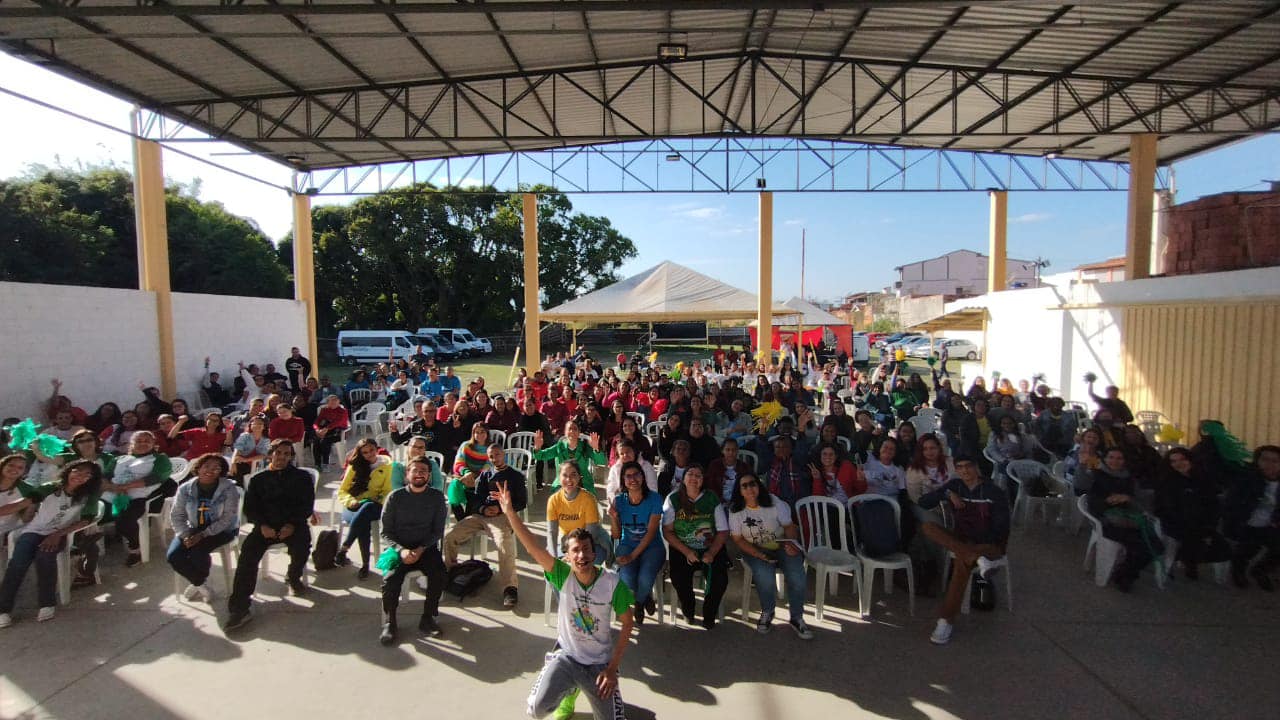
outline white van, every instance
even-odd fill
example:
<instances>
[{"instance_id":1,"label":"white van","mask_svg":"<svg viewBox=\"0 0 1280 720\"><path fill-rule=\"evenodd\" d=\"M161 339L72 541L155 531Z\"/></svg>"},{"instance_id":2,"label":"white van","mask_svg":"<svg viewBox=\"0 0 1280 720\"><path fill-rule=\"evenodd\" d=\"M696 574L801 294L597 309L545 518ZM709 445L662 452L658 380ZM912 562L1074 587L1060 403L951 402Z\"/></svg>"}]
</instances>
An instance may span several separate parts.
<instances>
[{"instance_id":1,"label":"white van","mask_svg":"<svg viewBox=\"0 0 1280 720\"><path fill-rule=\"evenodd\" d=\"M850 361L852 363L869 363L870 359L870 347L868 337L865 333L851 335L851 343L853 352Z\"/></svg>"},{"instance_id":2,"label":"white van","mask_svg":"<svg viewBox=\"0 0 1280 720\"><path fill-rule=\"evenodd\" d=\"M411 359L418 351L419 341L415 335L403 330L343 330L338 332L338 355L340 362L350 365L369 362L373 363L386 361L393 353L396 359ZM432 348L424 346L421 351L429 357L432 353Z\"/></svg>"},{"instance_id":3,"label":"white van","mask_svg":"<svg viewBox=\"0 0 1280 720\"><path fill-rule=\"evenodd\" d=\"M430 335L442 338L452 343L460 357L478 356L484 353L484 347L471 332L462 328L418 328L417 335Z\"/></svg>"}]
</instances>

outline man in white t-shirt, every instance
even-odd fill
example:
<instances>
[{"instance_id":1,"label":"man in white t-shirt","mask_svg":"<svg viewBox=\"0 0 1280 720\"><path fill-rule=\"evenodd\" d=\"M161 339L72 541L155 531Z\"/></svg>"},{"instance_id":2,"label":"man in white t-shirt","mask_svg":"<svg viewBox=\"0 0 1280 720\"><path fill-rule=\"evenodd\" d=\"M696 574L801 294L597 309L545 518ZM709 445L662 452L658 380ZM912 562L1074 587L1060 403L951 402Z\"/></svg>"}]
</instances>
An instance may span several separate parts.
<instances>
[{"instance_id":1,"label":"man in white t-shirt","mask_svg":"<svg viewBox=\"0 0 1280 720\"><path fill-rule=\"evenodd\" d=\"M520 543L544 571L546 579L559 591L557 629L558 647L547 655L545 664L531 691L528 702L528 714L533 717L542 717L554 712L556 718L571 718L576 697L585 690L596 720L611 720L624 717L624 707L618 687L618 672L634 623L632 608L634 596L617 574L594 564L595 554L591 534L583 527L566 535L564 560L555 558L522 522L513 504L510 489L501 486L493 493ZM613 639L610 621L610 612L618 615L622 631Z\"/></svg>"}]
</instances>

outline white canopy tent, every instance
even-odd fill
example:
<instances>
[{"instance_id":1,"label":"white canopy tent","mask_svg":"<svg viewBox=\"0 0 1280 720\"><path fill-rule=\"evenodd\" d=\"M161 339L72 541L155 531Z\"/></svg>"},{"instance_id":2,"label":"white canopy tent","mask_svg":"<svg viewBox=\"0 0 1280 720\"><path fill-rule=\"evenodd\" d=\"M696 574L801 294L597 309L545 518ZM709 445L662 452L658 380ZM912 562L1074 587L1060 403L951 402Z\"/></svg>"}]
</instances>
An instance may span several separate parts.
<instances>
[{"instance_id":1,"label":"white canopy tent","mask_svg":"<svg viewBox=\"0 0 1280 720\"><path fill-rule=\"evenodd\" d=\"M622 322L638 322L744 320L756 317L759 310L757 296L670 261L664 261L653 268L540 313L540 320L577 325ZM774 314L794 317L796 312L783 306L774 306Z\"/></svg>"},{"instance_id":2,"label":"white canopy tent","mask_svg":"<svg viewBox=\"0 0 1280 720\"><path fill-rule=\"evenodd\" d=\"M771 325L776 326L789 326L818 327L832 325L847 325L847 322L816 306L798 297L793 297L781 304L785 310L779 318L776 312ZM749 326L758 327L758 320L753 320Z\"/></svg>"}]
</instances>

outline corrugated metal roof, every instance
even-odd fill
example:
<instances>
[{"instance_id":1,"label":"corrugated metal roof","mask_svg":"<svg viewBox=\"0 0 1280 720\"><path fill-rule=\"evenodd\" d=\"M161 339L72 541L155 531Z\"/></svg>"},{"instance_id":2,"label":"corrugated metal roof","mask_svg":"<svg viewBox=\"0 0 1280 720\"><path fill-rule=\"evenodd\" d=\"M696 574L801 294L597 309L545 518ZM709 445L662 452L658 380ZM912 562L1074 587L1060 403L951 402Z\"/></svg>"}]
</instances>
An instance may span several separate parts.
<instances>
[{"instance_id":1,"label":"corrugated metal roof","mask_svg":"<svg viewBox=\"0 0 1280 720\"><path fill-rule=\"evenodd\" d=\"M1000 2L985 0L921 3L830 0L816 11L791 0L756 0L743 7L720 0L648 0L644 3L502 0L467 7L445 0L248 0L235 4L198 0L143 5L129 0L84 0L72 8L31 2L0 5L0 46L230 140L277 156L300 155L299 168L541 148L651 136L721 134L812 135L864 141L1113 159L1123 155L1129 132L1158 132L1163 162L1276 127L1280 116L1280 2L1253 0L1106 3ZM657 63L658 44L685 43L690 59L665 65Z\"/></svg>"}]
</instances>

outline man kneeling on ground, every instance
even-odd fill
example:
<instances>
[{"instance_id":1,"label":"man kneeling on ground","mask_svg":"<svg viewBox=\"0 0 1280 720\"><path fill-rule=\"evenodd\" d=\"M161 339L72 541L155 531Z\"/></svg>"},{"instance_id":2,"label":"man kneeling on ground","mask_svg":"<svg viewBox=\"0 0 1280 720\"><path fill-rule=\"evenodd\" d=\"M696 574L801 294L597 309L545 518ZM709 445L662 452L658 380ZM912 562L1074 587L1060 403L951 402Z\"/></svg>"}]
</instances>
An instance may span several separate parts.
<instances>
[{"instance_id":1,"label":"man kneeling on ground","mask_svg":"<svg viewBox=\"0 0 1280 720\"><path fill-rule=\"evenodd\" d=\"M951 576L931 641L941 646L949 641L952 633L952 624L964 601L970 575L976 565L985 579L1001 564L1010 530L1010 512L1006 494L990 481L983 479L973 458L961 455L953 459L957 476L935 490L920 497L918 505L926 510L943 504L944 516L952 518L950 530L930 521L923 525L922 532L928 539L954 554Z\"/></svg>"},{"instance_id":2,"label":"man kneeling on ground","mask_svg":"<svg viewBox=\"0 0 1280 720\"><path fill-rule=\"evenodd\" d=\"M596 566L592 537L586 528L575 529L566 536L565 561L553 557L521 521L513 502L510 484L497 487L494 495L517 538L545 573L546 580L560 592L557 620L558 647L546 656L546 662L529 696L527 712L533 717L543 717L552 712L557 720L572 717L577 696L585 689L595 720L613 720L624 716L624 707L618 688L619 667L634 624L633 611L634 595L616 573ZM622 630L616 638L611 638L610 611L618 615Z\"/></svg>"}]
</instances>

